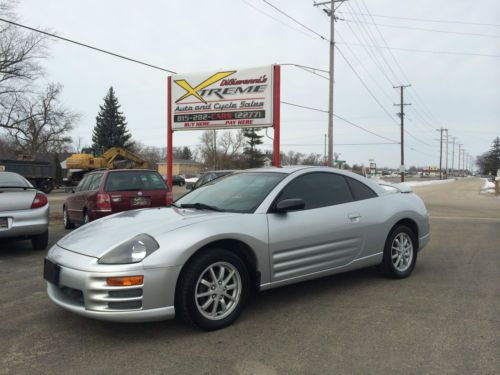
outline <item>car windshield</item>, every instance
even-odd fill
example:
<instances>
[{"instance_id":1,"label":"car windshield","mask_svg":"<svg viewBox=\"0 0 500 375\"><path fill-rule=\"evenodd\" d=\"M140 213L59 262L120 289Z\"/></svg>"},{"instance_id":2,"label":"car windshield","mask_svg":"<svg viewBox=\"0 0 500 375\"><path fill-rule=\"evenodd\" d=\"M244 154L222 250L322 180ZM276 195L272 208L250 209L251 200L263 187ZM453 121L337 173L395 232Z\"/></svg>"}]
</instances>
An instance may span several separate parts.
<instances>
[{"instance_id":1,"label":"car windshield","mask_svg":"<svg viewBox=\"0 0 500 375\"><path fill-rule=\"evenodd\" d=\"M254 212L257 208L271 191L282 179L286 177L286 173L270 172L242 172L228 175L214 180L202 186L174 202L177 207L183 206L204 209L212 209L218 211L222 211L248 213Z\"/></svg>"},{"instance_id":2,"label":"car windshield","mask_svg":"<svg viewBox=\"0 0 500 375\"><path fill-rule=\"evenodd\" d=\"M167 190L166 184L158 173L151 171L122 171L118 172L114 172L110 173L106 182L105 191L109 192L116 191L153 190Z\"/></svg>"},{"instance_id":3,"label":"car windshield","mask_svg":"<svg viewBox=\"0 0 500 375\"><path fill-rule=\"evenodd\" d=\"M5 172L0 172L0 188L32 188L33 186L23 177L15 173Z\"/></svg>"}]
</instances>

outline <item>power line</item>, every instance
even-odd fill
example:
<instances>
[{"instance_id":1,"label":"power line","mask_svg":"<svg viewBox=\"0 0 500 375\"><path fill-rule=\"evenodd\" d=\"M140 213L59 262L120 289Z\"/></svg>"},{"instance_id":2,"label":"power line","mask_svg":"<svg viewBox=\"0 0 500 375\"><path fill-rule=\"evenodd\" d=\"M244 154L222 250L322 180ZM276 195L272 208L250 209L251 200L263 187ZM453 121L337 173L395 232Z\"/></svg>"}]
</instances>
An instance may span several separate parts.
<instances>
[{"instance_id":1,"label":"power line","mask_svg":"<svg viewBox=\"0 0 500 375\"><path fill-rule=\"evenodd\" d=\"M376 39L373 33L368 26L364 25L369 23L365 22L364 22L360 20L357 16L355 16L356 20L355 22L359 25L362 30L366 30L366 34L367 33L370 40L373 45L377 44ZM375 49L381 57L382 61L387 67L392 74L394 78L395 83L396 82L400 81L391 66L388 62L384 54L380 49ZM386 76L390 82L391 86L394 86L395 84L393 81ZM355 1L354 5L359 9L360 9L357 3ZM349 4L349 9L354 9L350 6ZM362 16L364 21L365 20L364 16ZM385 75L385 71L384 69L384 73Z\"/></svg>"},{"instance_id":2,"label":"power line","mask_svg":"<svg viewBox=\"0 0 500 375\"><path fill-rule=\"evenodd\" d=\"M436 54L457 55L472 56L485 57L500 58L500 55L492 54L487 54L470 52L458 51L448 51L430 50L416 49L410 48L388 47L383 46L366 44L356 43L347 42L343 43L338 42L337 44L348 44L352 46L371 47L385 49L393 50L397 50L409 52L416 52Z\"/></svg>"},{"instance_id":3,"label":"power line","mask_svg":"<svg viewBox=\"0 0 500 375\"><path fill-rule=\"evenodd\" d=\"M373 17L383 18L398 19L415 21L424 22L440 23L463 24L483 26L487 26L500 27L500 24L482 23L462 21L452 20L441 20L421 18L392 16L386 15L372 14ZM353 12L345 12L343 13L354 14Z\"/></svg>"},{"instance_id":4,"label":"power line","mask_svg":"<svg viewBox=\"0 0 500 375\"><path fill-rule=\"evenodd\" d=\"M317 73L317 71L322 72L328 73L328 71L322 69L306 66L298 64L286 63L288 64L279 64L282 66L291 66L296 67L307 72L318 76L324 79L329 80L329 77L327 77L321 74Z\"/></svg>"},{"instance_id":5,"label":"power line","mask_svg":"<svg viewBox=\"0 0 500 375\"><path fill-rule=\"evenodd\" d=\"M380 107L391 119L397 123L397 122L392 116L385 108L380 102L360 76L358 72L357 72L349 61L342 52L337 46L335 46L344 60L355 74L365 88L375 101Z\"/></svg>"},{"instance_id":6,"label":"power line","mask_svg":"<svg viewBox=\"0 0 500 375\"><path fill-rule=\"evenodd\" d=\"M286 27L287 27L306 36L315 40L318 40L310 34L296 28L287 23L286 23L279 19L271 15L252 4L249 1L245 0L240 0L250 7L269 18L270 18Z\"/></svg>"},{"instance_id":7,"label":"power line","mask_svg":"<svg viewBox=\"0 0 500 375\"><path fill-rule=\"evenodd\" d=\"M359 129L376 136L383 139L390 141L392 143L398 143L399 145L399 142L381 135L352 122L338 115L334 114L333 116ZM325 110L316 108L302 105L288 102L284 101L281 101L281 103L287 105L305 109L320 112L329 114L327 110Z\"/></svg>"},{"instance_id":8,"label":"power line","mask_svg":"<svg viewBox=\"0 0 500 375\"><path fill-rule=\"evenodd\" d=\"M309 27L283 11L279 8L268 1L266 0L262 0L263 2L271 7L277 11L281 14L290 19L305 29L321 38L322 39L326 41L330 41L328 39L314 30Z\"/></svg>"},{"instance_id":9,"label":"power line","mask_svg":"<svg viewBox=\"0 0 500 375\"><path fill-rule=\"evenodd\" d=\"M361 22L363 23L375 25L383 27L403 29L414 30L419 31L432 32L452 34L462 35L475 36L495 38L500 38L500 35L488 34L476 33L464 32L433 29L408 26L395 25L375 23L376 22ZM346 19L343 21L350 22L356 22L357 21L351 20Z\"/></svg>"},{"instance_id":10,"label":"power line","mask_svg":"<svg viewBox=\"0 0 500 375\"><path fill-rule=\"evenodd\" d=\"M370 143L334 143L335 146L363 146L382 145L396 145L400 143L388 142L372 142ZM290 143L282 143L281 146L294 146L298 147L305 146L324 146L324 143L300 143L296 144ZM271 143L267 144L266 142L265 145L271 145Z\"/></svg>"},{"instance_id":11,"label":"power line","mask_svg":"<svg viewBox=\"0 0 500 375\"><path fill-rule=\"evenodd\" d=\"M164 68L147 63L142 61L112 52L80 42L70 39L51 33L31 27L14 22L6 19L0 18L0 21L35 32L68 42L77 45L97 51L103 53L116 57L152 68L170 73L177 74L174 71Z\"/></svg>"}]
</instances>

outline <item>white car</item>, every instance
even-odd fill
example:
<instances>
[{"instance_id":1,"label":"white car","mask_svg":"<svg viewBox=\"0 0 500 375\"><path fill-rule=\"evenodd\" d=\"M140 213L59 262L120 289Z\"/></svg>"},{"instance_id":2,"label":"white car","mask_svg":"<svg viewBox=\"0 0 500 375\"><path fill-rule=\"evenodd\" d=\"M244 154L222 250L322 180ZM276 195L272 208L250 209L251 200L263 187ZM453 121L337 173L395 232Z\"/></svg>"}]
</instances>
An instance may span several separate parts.
<instances>
[{"instance_id":1,"label":"white car","mask_svg":"<svg viewBox=\"0 0 500 375\"><path fill-rule=\"evenodd\" d=\"M0 171L0 239L8 238L11 239L31 239L33 248L37 250L42 250L46 248L48 243L49 209L48 199L43 192L39 191L27 180L22 176L16 173L10 172Z\"/></svg>"}]
</instances>

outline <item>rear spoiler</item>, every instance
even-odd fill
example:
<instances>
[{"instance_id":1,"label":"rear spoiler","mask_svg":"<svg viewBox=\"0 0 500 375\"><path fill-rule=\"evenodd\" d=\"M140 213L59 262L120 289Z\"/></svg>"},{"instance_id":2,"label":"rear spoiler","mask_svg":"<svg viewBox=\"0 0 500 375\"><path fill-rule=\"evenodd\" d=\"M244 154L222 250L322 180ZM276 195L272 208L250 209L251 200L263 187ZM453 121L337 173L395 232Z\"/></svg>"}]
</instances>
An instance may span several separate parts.
<instances>
[{"instance_id":1,"label":"rear spoiler","mask_svg":"<svg viewBox=\"0 0 500 375\"><path fill-rule=\"evenodd\" d=\"M377 183L388 192L389 192L412 193L413 191L410 185L409 185L402 183L392 183L383 181L381 181Z\"/></svg>"}]
</instances>

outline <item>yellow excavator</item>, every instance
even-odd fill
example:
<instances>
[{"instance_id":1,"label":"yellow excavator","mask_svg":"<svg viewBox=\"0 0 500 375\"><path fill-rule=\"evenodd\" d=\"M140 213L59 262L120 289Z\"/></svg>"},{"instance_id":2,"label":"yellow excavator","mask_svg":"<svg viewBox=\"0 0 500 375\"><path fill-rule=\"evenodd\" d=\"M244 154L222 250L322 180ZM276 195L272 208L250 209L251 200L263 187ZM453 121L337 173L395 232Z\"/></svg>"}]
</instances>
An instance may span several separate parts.
<instances>
[{"instance_id":1,"label":"yellow excavator","mask_svg":"<svg viewBox=\"0 0 500 375\"><path fill-rule=\"evenodd\" d=\"M66 169L69 171L66 180L68 184L73 185L79 182L87 172L99 169L127 169L136 168L145 169L149 168L148 163L136 154L130 151L120 147L113 147L104 152L101 156L96 157L91 153L86 152L73 154L68 158L66 160Z\"/></svg>"}]
</instances>

